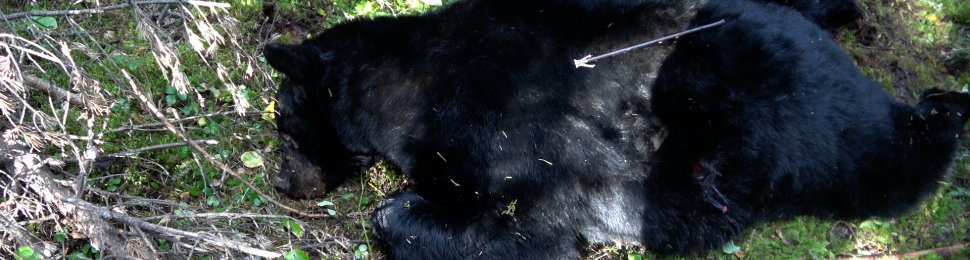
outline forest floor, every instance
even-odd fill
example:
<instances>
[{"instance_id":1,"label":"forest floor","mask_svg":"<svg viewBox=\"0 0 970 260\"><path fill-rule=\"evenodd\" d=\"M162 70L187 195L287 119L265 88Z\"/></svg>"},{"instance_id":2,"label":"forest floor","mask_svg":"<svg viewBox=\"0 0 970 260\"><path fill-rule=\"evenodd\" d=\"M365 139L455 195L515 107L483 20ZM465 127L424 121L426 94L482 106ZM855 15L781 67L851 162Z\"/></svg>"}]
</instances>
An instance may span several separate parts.
<instances>
[{"instance_id":1,"label":"forest floor","mask_svg":"<svg viewBox=\"0 0 970 260\"><path fill-rule=\"evenodd\" d=\"M253 0L229 0L230 8L168 5L141 5L82 15L39 15L0 22L0 54L9 52L11 45L15 51L50 53L51 59L20 59L20 73L63 87L91 99L69 107L53 101L49 92L0 90L0 109L20 101L29 111L23 120L8 117L0 122L0 130L23 128L25 144L38 154L62 162L50 167L51 177L65 181L85 179L87 187L79 197L113 212L126 214L145 223L224 238L284 255L288 259L381 259L381 252L370 243L368 215L384 196L408 182L387 163L373 167L360 179L350 181L322 200L292 201L277 195L268 184L278 169L280 154L273 116L275 85L282 77L267 66L259 48L267 42L298 42L333 25L352 18L409 14L433 10L440 0L344 0L322 1L280 0L270 3ZM953 249L970 244L970 152L962 150L938 192L912 212L899 218L840 221L806 217L757 225L722 248L691 257L658 256L634 246L616 245L588 249L588 259L792 259L882 256L934 259L970 259L970 249ZM865 73L898 98L912 103L924 88L966 90L970 84L970 0L862 0L865 17L833 35ZM48 258L95 259L104 256L94 248L100 244L37 195L41 192L13 190L16 178L1 179L0 221L13 221L0 234L0 258ZM153 229L114 218L113 226L149 250L140 256L204 259L246 256L202 238L193 239L147 236L141 231ZM97 8L129 1L6 1L0 4L0 17L20 12ZM184 142L185 138L201 143L208 156ZM96 148L98 156L88 158L84 146ZM156 107L170 125L163 124L150 107ZM0 56L0 79L6 65ZM318 216L301 216L296 210ZM33 120L52 123L22 123Z\"/></svg>"}]
</instances>

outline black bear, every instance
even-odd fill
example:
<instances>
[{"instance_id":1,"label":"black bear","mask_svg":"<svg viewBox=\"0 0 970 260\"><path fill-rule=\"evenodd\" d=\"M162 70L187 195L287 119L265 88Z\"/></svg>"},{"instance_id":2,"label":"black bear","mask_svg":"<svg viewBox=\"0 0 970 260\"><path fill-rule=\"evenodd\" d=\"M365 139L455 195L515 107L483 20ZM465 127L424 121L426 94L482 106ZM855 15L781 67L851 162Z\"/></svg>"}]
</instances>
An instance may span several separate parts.
<instances>
[{"instance_id":1,"label":"black bear","mask_svg":"<svg viewBox=\"0 0 970 260\"><path fill-rule=\"evenodd\" d=\"M843 218L893 214L916 203L923 193L934 188L954 151L970 102L965 94L929 92L915 109L894 101L865 78L814 21L830 29L846 22L823 15L830 9L833 16L851 17L844 1L731 0L729 4L701 1L466 0L424 15L352 21L335 26L313 39L296 46L270 45L264 50L268 63L287 76L278 92L278 130L285 155L274 187L293 198L317 197L380 158L388 160L413 179L414 186L388 197L373 215L375 237L391 259L554 259L579 257L581 245L617 242L639 243L656 252L687 253L717 247L753 223L805 213ZM722 18L726 24L670 44L663 44L597 62L594 69L576 68L572 60L643 42ZM893 160L895 168L852 160ZM809 117L813 112L836 118L817 122ZM831 201L838 196L855 198L857 205L847 201ZM881 185L890 185L894 190L872 190ZM891 186L898 182L914 184L910 187ZM787 7L765 2L789 3Z\"/></svg>"}]
</instances>

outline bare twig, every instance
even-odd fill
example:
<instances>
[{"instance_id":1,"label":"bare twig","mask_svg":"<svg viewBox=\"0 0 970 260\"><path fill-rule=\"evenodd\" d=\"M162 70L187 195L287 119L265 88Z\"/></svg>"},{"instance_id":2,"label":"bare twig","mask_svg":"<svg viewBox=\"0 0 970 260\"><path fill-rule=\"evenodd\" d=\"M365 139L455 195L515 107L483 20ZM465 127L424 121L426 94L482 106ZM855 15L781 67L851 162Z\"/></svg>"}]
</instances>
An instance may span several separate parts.
<instances>
[{"instance_id":1,"label":"bare twig","mask_svg":"<svg viewBox=\"0 0 970 260\"><path fill-rule=\"evenodd\" d=\"M207 7L211 7L228 8L232 6L228 3L221 3L205 1L181 0L149 0L147 1L133 1L129 3L119 4L95 8L86 9L68 10L42 11L35 11L14 13L4 16L0 16L0 20L11 20L24 18L32 16L51 16L70 15L93 14L98 14L113 10L127 8L140 5L169 4L186 4Z\"/></svg>"},{"instance_id":2,"label":"bare twig","mask_svg":"<svg viewBox=\"0 0 970 260\"><path fill-rule=\"evenodd\" d=\"M126 204L143 205L147 205L154 204L166 206L173 208L180 208L184 209L189 207L188 206L179 204L171 201L159 199L153 199L136 196L128 195L112 192L105 191L94 187L88 187L86 190L90 191L96 194L106 197L114 197L128 200L127 201Z\"/></svg>"},{"instance_id":3,"label":"bare twig","mask_svg":"<svg viewBox=\"0 0 970 260\"><path fill-rule=\"evenodd\" d=\"M851 257L839 258L839 260L872 260L881 259L911 259L927 255L932 253L936 253L944 256L956 253L968 247L970 247L970 243L964 243L960 244L957 244L945 247L935 248L910 252L902 254L888 254L867 256Z\"/></svg>"},{"instance_id":4,"label":"bare twig","mask_svg":"<svg viewBox=\"0 0 970 260\"><path fill-rule=\"evenodd\" d=\"M174 142L172 143L162 144L149 146L135 149L127 151L106 155L103 157L122 157L129 156L145 152L156 150L165 149L184 146L190 144L186 142ZM201 140L196 142L200 144L211 145L216 145L220 143L216 140Z\"/></svg>"},{"instance_id":5,"label":"bare twig","mask_svg":"<svg viewBox=\"0 0 970 260\"><path fill-rule=\"evenodd\" d=\"M65 202L71 203L97 213L100 217L117 221L124 223L128 225L137 227L143 230L151 231L156 233L174 237L183 237L201 241L211 245L228 248L252 255L270 258L276 258L282 256L282 254L251 247L238 242L206 234L181 230L153 224L127 215L115 212L105 208L94 205L85 201L72 198L66 198Z\"/></svg>"},{"instance_id":6,"label":"bare twig","mask_svg":"<svg viewBox=\"0 0 970 260\"><path fill-rule=\"evenodd\" d=\"M111 132L119 132L131 130L148 129L148 128L165 127L164 123L158 122L150 123L138 125L128 125L119 127L111 130ZM234 111L224 111L222 112L216 112L202 115L187 117L175 120L168 120L172 123L175 123L188 121L215 116L233 114L239 114ZM248 111L243 115L260 115L264 113L260 111Z\"/></svg>"},{"instance_id":7,"label":"bare twig","mask_svg":"<svg viewBox=\"0 0 970 260\"><path fill-rule=\"evenodd\" d=\"M55 99L59 99L66 100L72 103L72 105L82 107L87 107L86 103L82 100L80 96L59 87L55 86L51 83L30 75L22 75L23 77L24 84L29 87L45 91L51 94Z\"/></svg>"},{"instance_id":8,"label":"bare twig","mask_svg":"<svg viewBox=\"0 0 970 260\"><path fill-rule=\"evenodd\" d=\"M289 216L279 215L258 214L236 213L199 213L195 214L191 214L175 215L172 214L156 216L152 216L144 218L144 220L149 221L161 219L168 219L191 218L227 218L231 219L242 218L260 218L283 219L288 219L303 223L295 218Z\"/></svg>"},{"instance_id":9,"label":"bare twig","mask_svg":"<svg viewBox=\"0 0 970 260\"><path fill-rule=\"evenodd\" d=\"M113 158L126 157L150 151L173 148L178 147L189 145L189 143L182 141L184 142L176 142L164 144L154 145L143 147L121 152L100 156L94 159L94 161L101 161L105 159ZM210 145L215 145L219 143L218 141L214 140L203 140L197 141L201 144ZM63 160L63 162L68 163L73 162L77 162L77 159L73 158Z\"/></svg>"}]
</instances>

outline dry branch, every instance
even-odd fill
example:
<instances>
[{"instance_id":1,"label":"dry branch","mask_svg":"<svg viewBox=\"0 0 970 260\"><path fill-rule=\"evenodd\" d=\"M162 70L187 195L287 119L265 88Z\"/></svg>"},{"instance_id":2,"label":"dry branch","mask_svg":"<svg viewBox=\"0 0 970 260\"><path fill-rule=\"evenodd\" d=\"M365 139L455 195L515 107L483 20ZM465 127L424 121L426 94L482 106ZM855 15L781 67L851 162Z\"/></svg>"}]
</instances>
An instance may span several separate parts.
<instances>
[{"instance_id":1,"label":"dry branch","mask_svg":"<svg viewBox=\"0 0 970 260\"><path fill-rule=\"evenodd\" d=\"M199 240L205 243L215 246L228 248L252 255L270 258L276 258L282 256L282 254L251 247L242 243L206 234L181 230L153 224L124 214L118 213L102 207L97 206L85 201L67 197L64 201L97 213L100 217L121 222L128 225L137 227L141 229L168 236L180 238L184 237L194 240Z\"/></svg>"},{"instance_id":2,"label":"dry branch","mask_svg":"<svg viewBox=\"0 0 970 260\"><path fill-rule=\"evenodd\" d=\"M47 200L46 204L55 206L61 214L73 218L70 222L76 230L89 236L93 245L100 250L113 255L132 256L142 259L157 259L154 251L127 240L119 231L104 221L106 219L117 221L133 227L169 237L193 239L214 246L227 248L252 255L270 258L280 257L281 254L252 247L238 242L207 234L186 231L157 225L120 213L112 211L108 209L74 197L67 190L68 186L58 184L55 179L43 166L40 156L27 152L26 147L21 147L16 142L16 137L4 133L3 147L8 156L3 158L4 164L10 168L9 172L13 174L31 190Z\"/></svg>"},{"instance_id":3,"label":"dry branch","mask_svg":"<svg viewBox=\"0 0 970 260\"><path fill-rule=\"evenodd\" d=\"M111 132L119 132L131 130L141 130L155 128L160 127L164 127L166 124L159 122L151 123L136 125L127 125L112 129ZM202 118L208 118L214 116L233 114L239 114L234 111L225 111L223 112L217 112L201 115L187 117L176 119L169 119L169 122L174 123L184 122L189 121L196 120ZM256 111L250 111L243 114L248 116L255 115L260 115L266 112Z\"/></svg>"},{"instance_id":4,"label":"dry branch","mask_svg":"<svg viewBox=\"0 0 970 260\"><path fill-rule=\"evenodd\" d=\"M113 10L127 8L134 6L143 5L168 4L186 4L198 6L209 7L229 8L231 5L227 3L221 3L205 1L181 0L149 0L147 1L131 1L130 3L120 4L88 9L65 10L45 11L35 11L14 13L4 16L0 16L0 20L11 20L24 18L32 16L53 16L70 15L93 14L98 14Z\"/></svg>"},{"instance_id":5,"label":"dry branch","mask_svg":"<svg viewBox=\"0 0 970 260\"><path fill-rule=\"evenodd\" d=\"M54 207L60 215L68 219L67 223L71 225L73 229L88 236L92 245L103 252L113 255L133 256L147 258L154 258L147 249L136 243L129 243L117 229L107 223L97 215L92 212L64 202L73 199L73 192L69 191L71 187L57 183L55 178L43 167L43 161L39 155L30 153L30 149L18 143L18 137L9 130L3 133L0 148L4 151L3 156L0 160L7 168L7 172L44 200L46 205Z\"/></svg>"},{"instance_id":6,"label":"dry branch","mask_svg":"<svg viewBox=\"0 0 970 260\"><path fill-rule=\"evenodd\" d=\"M100 156L94 159L94 161L101 161L106 159L124 157L132 156L138 154L151 151L179 147L188 145L190 143L184 142L177 142L155 145L148 146L111 154ZM217 140L200 140L202 141L197 141L198 143L208 145L215 145L219 143ZM77 162L77 159L65 159L64 162Z\"/></svg>"},{"instance_id":7,"label":"dry branch","mask_svg":"<svg viewBox=\"0 0 970 260\"><path fill-rule=\"evenodd\" d=\"M25 85L32 88L44 91L51 94L51 96L58 100L66 100L75 106L89 108L79 95L70 92L62 88L53 85L53 84L36 77L29 75L22 75L23 79Z\"/></svg>"},{"instance_id":8,"label":"dry branch","mask_svg":"<svg viewBox=\"0 0 970 260\"><path fill-rule=\"evenodd\" d=\"M196 218L227 218L231 219L242 218L259 218L282 219L288 219L296 221L302 225L306 225L301 221L289 216L280 215L262 214L231 213L224 213L199 213L195 214L173 215L167 215L153 216L144 218L146 221L162 219Z\"/></svg>"},{"instance_id":9,"label":"dry branch","mask_svg":"<svg viewBox=\"0 0 970 260\"><path fill-rule=\"evenodd\" d=\"M838 260L872 260L895 259L912 259L927 255L934 253L944 256L957 253L966 248L970 247L970 243L964 243L943 247L916 251L902 254L890 254L867 256L840 258Z\"/></svg>"},{"instance_id":10,"label":"dry branch","mask_svg":"<svg viewBox=\"0 0 970 260\"><path fill-rule=\"evenodd\" d=\"M10 215L0 214L0 235L5 235L6 236L16 241L1 241L5 243L14 242L20 245L28 245L42 256L47 257L52 257L55 251L58 249L56 245L50 242L39 239L21 225L18 224ZM0 236L1 239L4 236Z\"/></svg>"}]
</instances>

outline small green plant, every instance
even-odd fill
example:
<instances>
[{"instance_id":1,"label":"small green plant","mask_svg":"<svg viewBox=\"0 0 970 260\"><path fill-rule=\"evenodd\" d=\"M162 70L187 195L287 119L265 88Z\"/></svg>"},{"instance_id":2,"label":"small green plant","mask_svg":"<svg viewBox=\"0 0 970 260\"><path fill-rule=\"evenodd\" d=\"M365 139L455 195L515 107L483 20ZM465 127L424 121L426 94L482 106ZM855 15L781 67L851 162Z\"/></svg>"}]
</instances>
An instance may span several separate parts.
<instances>
[{"instance_id":1,"label":"small green plant","mask_svg":"<svg viewBox=\"0 0 970 260\"><path fill-rule=\"evenodd\" d=\"M108 180L106 190L112 192L114 192L118 190L118 188L122 182L122 178L120 177L113 177Z\"/></svg>"},{"instance_id":2,"label":"small green plant","mask_svg":"<svg viewBox=\"0 0 970 260\"><path fill-rule=\"evenodd\" d=\"M61 230L54 233L54 240L57 242L62 244L66 242L68 233L67 230Z\"/></svg>"},{"instance_id":3,"label":"small green plant","mask_svg":"<svg viewBox=\"0 0 970 260\"><path fill-rule=\"evenodd\" d=\"M58 26L56 18L48 16L34 16L36 17L31 17L31 21L32 20L39 25L45 28L52 29L57 28Z\"/></svg>"},{"instance_id":4,"label":"small green plant","mask_svg":"<svg viewBox=\"0 0 970 260\"><path fill-rule=\"evenodd\" d=\"M365 244L361 244L357 246L355 251L354 252L354 259L366 259L370 258L370 251L369 247Z\"/></svg>"},{"instance_id":5,"label":"small green plant","mask_svg":"<svg viewBox=\"0 0 970 260\"><path fill-rule=\"evenodd\" d=\"M41 255L39 254L30 247L28 246L20 246L17 250L14 256L15 259L20 260L37 260L41 259Z\"/></svg>"},{"instance_id":6,"label":"small green plant","mask_svg":"<svg viewBox=\"0 0 970 260\"><path fill-rule=\"evenodd\" d=\"M632 251L627 253L627 260L642 260L643 258L642 254L641 254L638 252Z\"/></svg>"},{"instance_id":7,"label":"small green plant","mask_svg":"<svg viewBox=\"0 0 970 260\"><path fill-rule=\"evenodd\" d=\"M326 208L327 213L330 215L336 215L337 213L335 209L332 208L336 205L333 202L324 200L325 201L321 201L316 204L317 206Z\"/></svg>"},{"instance_id":8,"label":"small green plant","mask_svg":"<svg viewBox=\"0 0 970 260\"><path fill-rule=\"evenodd\" d=\"M89 244L84 244L80 249L71 253L67 257L67 259L74 260L79 260L98 259L100 254L97 249L96 249Z\"/></svg>"},{"instance_id":9,"label":"small green plant","mask_svg":"<svg viewBox=\"0 0 970 260\"><path fill-rule=\"evenodd\" d=\"M177 93L177 91L174 87L170 86L166 86L165 89L165 101L166 105L170 106L174 106L178 101L184 101L188 98L186 94Z\"/></svg>"},{"instance_id":10,"label":"small green plant","mask_svg":"<svg viewBox=\"0 0 970 260\"><path fill-rule=\"evenodd\" d=\"M309 260L310 258L308 253L300 249L295 248L290 251L285 254L284 254L283 258L286 260Z\"/></svg>"},{"instance_id":11,"label":"small green plant","mask_svg":"<svg viewBox=\"0 0 970 260\"><path fill-rule=\"evenodd\" d=\"M258 152L252 151L248 151L243 153L240 157L240 158L246 168L256 168L262 166L264 163L263 159Z\"/></svg>"},{"instance_id":12,"label":"small green plant","mask_svg":"<svg viewBox=\"0 0 970 260\"><path fill-rule=\"evenodd\" d=\"M291 219L285 219L281 221L281 222L284 227L287 230L294 235L298 237L302 237L304 230L303 228L298 222Z\"/></svg>"}]
</instances>

